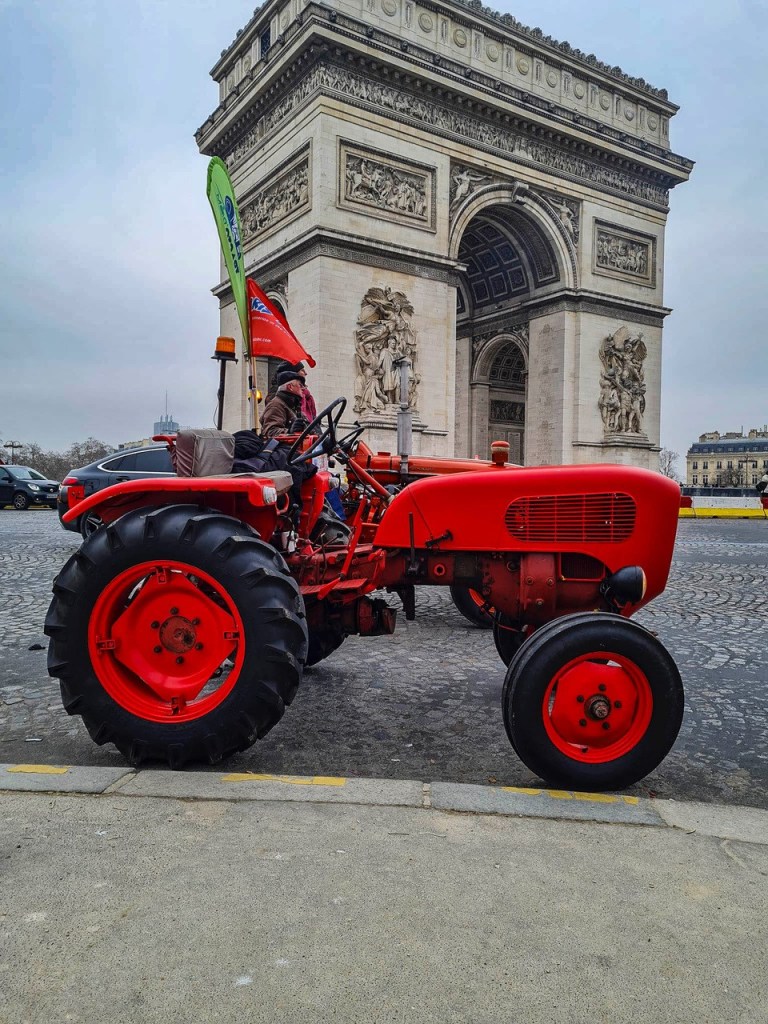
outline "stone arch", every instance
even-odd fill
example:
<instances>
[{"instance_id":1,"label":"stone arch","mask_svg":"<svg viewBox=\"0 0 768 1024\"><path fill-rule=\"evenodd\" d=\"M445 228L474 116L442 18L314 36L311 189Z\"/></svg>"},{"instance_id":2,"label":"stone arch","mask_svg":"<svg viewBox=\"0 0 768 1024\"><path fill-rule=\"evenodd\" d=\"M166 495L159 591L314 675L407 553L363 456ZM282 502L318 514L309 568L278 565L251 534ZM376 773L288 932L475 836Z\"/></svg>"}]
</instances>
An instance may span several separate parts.
<instances>
[{"instance_id":1,"label":"stone arch","mask_svg":"<svg viewBox=\"0 0 768 1024\"><path fill-rule=\"evenodd\" d=\"M513 331L502 331L481 345L473 362L470 392L472 435L471 443L474 454L482 455L488 451L491 440L507 440L510 445L510 461L520 464L524 463L528 366L527 325Z\"/></svg>"},{"instance_id":2,"label":"stone arch","mask_svg":"<svg viewBox=\"0 0 768 1024\"><path fill-rule=\"evenodd\" d=\"M504 218L510 230L524 247L534 251L543 245L549 250L557 264L557 279L548 284L564 289L574 289L578 287L579 278L576 246L550 201L532 190L529 186L517 182L513 184L497 183L483 186L471 194L455 213L449 239L449 257L458 261L463 236L472 221L479 215L493 213Z\"/></svg>"}]
</instances>

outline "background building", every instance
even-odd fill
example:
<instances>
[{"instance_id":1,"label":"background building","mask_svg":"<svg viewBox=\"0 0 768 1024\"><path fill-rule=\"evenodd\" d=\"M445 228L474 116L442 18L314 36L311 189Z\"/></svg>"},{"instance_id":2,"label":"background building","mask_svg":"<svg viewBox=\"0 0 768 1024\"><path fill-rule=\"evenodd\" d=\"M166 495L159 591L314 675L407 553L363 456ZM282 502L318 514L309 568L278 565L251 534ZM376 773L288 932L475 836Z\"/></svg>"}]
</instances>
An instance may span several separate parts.
<instances>
[{"instance_id":1,"label":"background building","mask_svg":"<svg viewBox=\"0 0 768 1024\"><path fill-rule=\"evenodd\" d=\"M515 462L623 462L658 468L660 410L664 240L670 189L687 179L693 164L670 150L669 121L678 109L662 90L474 2L399 0L268 0L212 68L220 103L195 135L202 153L223 157L229 167L241 209L246 268L287 315L294 330L319 364L308 378L319 408L343 393L348 397L347 424L359 417L373 447L395 450L399 383L392 364L403 355L413 362L407 398L413 412L415 452L427 454L487 455L490 439L507 438ZM228 365L226 428L236 430L247 423L245 363ZM222 335L240 335L231 291L224 280L218 287ZM269 373L260 367L262 391Z\"/></svg>"},{"instance_id":2,"label":"background building","mask_svg":"<svg viewBox=\"0 0 768 1024\"><path fill-rule=\"evenodd\" d=\"M768 424L761 429L751 429L746 436L741 432L729 432L722 434L717 431L701 434L698 441L691 446L686 455L686 485L693 487L740 488L753 488L768 469Z\"/></svg>"}]
</instances>

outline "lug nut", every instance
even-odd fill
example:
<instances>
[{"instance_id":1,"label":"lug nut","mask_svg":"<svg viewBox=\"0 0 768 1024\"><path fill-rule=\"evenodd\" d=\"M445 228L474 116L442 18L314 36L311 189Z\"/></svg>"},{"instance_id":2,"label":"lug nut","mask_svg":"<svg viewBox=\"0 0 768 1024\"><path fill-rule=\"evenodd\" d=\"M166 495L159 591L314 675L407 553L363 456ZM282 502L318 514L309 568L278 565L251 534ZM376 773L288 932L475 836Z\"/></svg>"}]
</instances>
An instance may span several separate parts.
<instances>
[{"instance_id":1,"label":"lug nut","mask_svg":"<svg viewBox=\"0 0 768 1024\"><path fill-rule=\"evenodd\" d=\"M160 623L157 621L153 621L151 624L151 628L154 629L159 629Z\"/></svg>"},{"instance_id":2,"label":"lug nut","mask_svg":"<svg viewBox=\"0 0 768 1024\"><path fill-rule=\"evenodd\" d=\"M610 723L606 721L605 720L602 724L602 728L607 731L610 727Z\"/></svg>"},{"instance_id":3,"label":"lug nut","mask_svg":"<svg viewBox=\"0 0 768 1024\"><path fill-rule=\"evenodd\" d=\"M193 618L195 619L191 620L193 626L197 626L201 623L199 618Z\"/></svg>"},{"instance_id":4,"label":"lug nut","mask_svg":"<svg viewBox=\"0 0 768 1024\"><path fill-rule=\"evenodd\" d=\"M577 702L582 703L584 702L584 698L583 695L578 695L576 699L577 699Z\"/></svg>"},{"instance_id":5,"label":"lug nut","mask_svg":"<svg viewBox=\"0 0 768 1024\"><path fill-rule=\"evenodd\" d=\"M203 645L202 643L199 643L195 644L195 649L199 651L202 650L203 650Z\"/></svg>"},{"instance_id":6,"label":"lug nut","mask_svg":"<svg viewBox=\"0 0 768 1024\"><path fill-rule=\"evenodd\" d=\"M622 705L621 701L617 700L615 701L614 702L614 707L617 709L621 709Z\"/></svg>"},{"instance_id":7,"label":"lug nut","mask_svg":"<svg viewBox=\"0 0 768 1024\"><path fill-rule=\"evenodd\" d=\"M170 612L171 615L177 615L179 610L177 607L171 607Z\"/></svg>"},{"instance_id":8,"label":"lug nut","mask_svg":"<svg viewBox=\"0 0 768 1024\"><path fill-rule=\"evenodd\" d=\"M579 723L581 727L586 727L587 723L586 719L581 719Z\"/></svg>"},{"instance_id":9,"label":"lug nut","mask_svg":"<svg viewBox=\"0 0 768 1024\"><path fill-rule=\"evenodd\" d=\"M155 646L153 650L154 650L154 653L159 654L163 651L161 646Z\"/></svg>"},{"instance_id":10,"label":"lug nut","mask_svg":"<svg viewBox=\"0 0 768 1024\"><path fill-rule=\"evenodd\" d=\"M182 664L184 663L184 659L182 656L178 656L176 659L176 663L178 664Z\"/></svg>"},{"instance_id":11,"label":"lug nut","mask_svg":"<svg viewBox=\"0 0 768 1024\"><path fill-rule=\"evenodd\" d=\"M599 684L598 689L601 693L606 691L606 685L604 684Z\"/></svg>"}]
</instances>

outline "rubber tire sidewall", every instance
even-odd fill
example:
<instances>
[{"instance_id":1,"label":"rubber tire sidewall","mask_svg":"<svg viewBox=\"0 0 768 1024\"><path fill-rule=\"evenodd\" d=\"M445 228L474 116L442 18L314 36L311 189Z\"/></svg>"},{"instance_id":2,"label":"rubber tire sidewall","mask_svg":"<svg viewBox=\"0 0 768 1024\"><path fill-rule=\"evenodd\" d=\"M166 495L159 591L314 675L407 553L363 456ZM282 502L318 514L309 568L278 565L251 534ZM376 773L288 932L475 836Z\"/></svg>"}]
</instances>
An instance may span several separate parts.
<instances>
[{"instance_id":1,"label":"rubber tire sidewall","mask_svg":"<svg viewBox=\"0 0 768 1024\"><path fill-rule=\"evenodd\" d=\"M655 770L672 748L681 726L684 708L684 692L679 672L671 656L654 635L634 621L606 613L583 613L554 620L535 632L522 646L508 668L502 695L502 708L506 731L515 751L528 768L551 785L588 791L619 790L634 784ZM630 751L613 761L600 764L588 764L570 758L555 746L546 732L542 710L544 695L553 678L564 665L581 654L593 653L601 650L614 651L631 659L644 673L651 689L653 704L651 719L646 732Z\"/></svg>"}]
</instances>

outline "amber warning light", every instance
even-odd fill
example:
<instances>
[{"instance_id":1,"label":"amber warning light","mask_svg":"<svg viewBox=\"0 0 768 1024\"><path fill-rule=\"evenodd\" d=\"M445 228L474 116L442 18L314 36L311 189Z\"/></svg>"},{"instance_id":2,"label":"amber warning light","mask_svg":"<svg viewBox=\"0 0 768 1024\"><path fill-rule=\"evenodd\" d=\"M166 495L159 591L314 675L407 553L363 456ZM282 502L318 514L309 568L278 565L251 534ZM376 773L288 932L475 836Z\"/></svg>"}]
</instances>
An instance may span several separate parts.
<instances>
[{"instance_id":1,"label":"amber warning light","mask_svg":"<svg viewBox=\"0 0 768 1024\"><path fill-rule=\"evenodd\" d=\"M215 351L213 358L225 361L236 361L235 348L235 339L231 337L221 337L217 337Z\"/></svg>"}]
</instances>

